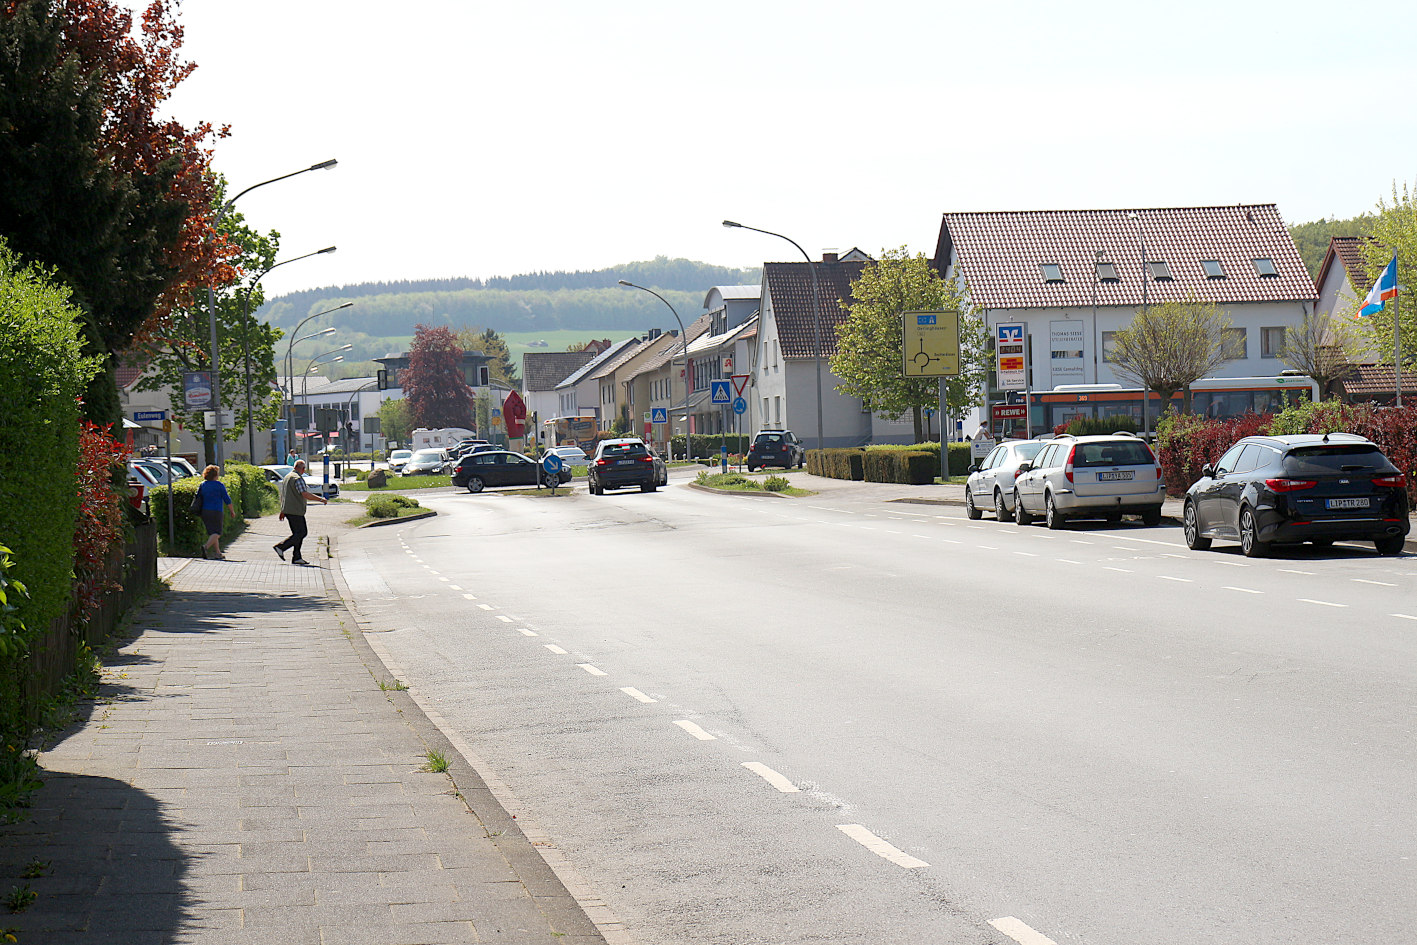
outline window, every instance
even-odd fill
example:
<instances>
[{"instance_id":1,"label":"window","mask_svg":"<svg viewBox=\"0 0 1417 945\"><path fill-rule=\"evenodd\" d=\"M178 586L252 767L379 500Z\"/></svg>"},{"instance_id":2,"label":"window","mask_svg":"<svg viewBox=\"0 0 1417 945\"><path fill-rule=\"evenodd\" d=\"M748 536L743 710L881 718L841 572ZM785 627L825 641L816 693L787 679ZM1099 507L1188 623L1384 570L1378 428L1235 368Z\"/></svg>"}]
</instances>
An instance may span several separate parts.
<instances>
[{"instance_id":1,"label":"window","mask_svg":"<svg viewBox=\"0 0 1417 945\"><path fill-rule=\"evenodd\" d=\"M1153 281L1172 281L1172 275L1166 262L1159 260L1154 260L1147 263Z\"/></svg>"},{"instance_id":2,"label":"window","mask_svg":"<svg viewBox=\"0 0 1417 945\"><path fill-rule=\"evenodd\" d=\"M1279 275L1272 259L1268 258L1257 258L1252 261L1259 276L1263 278L1274 278Z\"/></svg>"},{"instance_id":3,"label":"window","mask_svg":"<svg viewBox=\"0 0 1417 945\"><path fill-rule=\"evenodd\" d=\"M782 422L781 417L781 396L773 396L773 419L774 425L780 427Z\"/></svg>"},{"instance_id":4,"label":"window","mask_svg":"<svg viewBox=\"0 0 1417 945\"><path fill-rule=\"evenodd\" d=\"M1226 275L1223 267L1218 260L1202 260L1201 264L1208 279L1224 279Z\"/></svg>"},{"instance_id":5,"label":"window","mask_svg":"<svg viewBox=\"0 0 1417 945\"><path fill-rule=\"evenodd\" d=\"M1265 327L1261 329L1261 358L1278 358L1284 344L1286 328L1282 327Z\"/></svg>"},{"instance_id":6,"label":"window","mask_svg":"<svg viewBox=\"0 0 1417 945\"><path fill-rule=\"evenodd\" d=\"M1231 328L1225 330L1225 337L1222 343L1226 345L1227 352L1232 358L1243 359L1248 358L1247 337L1247 328Z\"/></svg>"},{"instance_id":7,"label":"window","mask_svg":"<svg viewBox=\"0 0 1417 945\"><path fill-rule=\"evenodd\" d=\"M1096 267L1097 279L1102 282L1118 282L1119 278L1115 264L1111 262L1097 262Z\"/></svg>"},{"instance_id":8,"label":"window","mask_svg":"<svg viewBox=\"0 0 1417 945\"><path fill-rule=\"evenodd\" d=\"M1246 444L1240 444L1233 447L1223 455L1216 465L1216 473L1222 473L1233 472L1237 462Z\"/></svg>"},{"instance_id":9,"label":"window","mask_svg":"<svg viewBox=\"0 0 1417 945\"><path fill-rule=\"evenodd\" d=\"M1042 273L1045 283L1062 283L1064 280L1060 265L1056 263L1040 263L1039 267Z\"/></svg>"},{"instance_id":10,"label":"window","mask_svg":"<svg viewBox=\"0 0 1417 945\"><path fill-rule=\"evenodd\" d=\"M1114 355L1115 351L1115 342L1118 332L1114 331L1102 331L1101 336L1102 352L1103 360L1110 363L1115 361Z\"/></svg>"},{"instance_id":11,"label":"window","mask_svg":"<svg viewBox=\"0 0 1417 945\"><path fill-rule=\"evenodd\" d=\"M489 386L489 368L485 365L478 368L478 386L486 387Z\"/></svg>"}]
</instances>

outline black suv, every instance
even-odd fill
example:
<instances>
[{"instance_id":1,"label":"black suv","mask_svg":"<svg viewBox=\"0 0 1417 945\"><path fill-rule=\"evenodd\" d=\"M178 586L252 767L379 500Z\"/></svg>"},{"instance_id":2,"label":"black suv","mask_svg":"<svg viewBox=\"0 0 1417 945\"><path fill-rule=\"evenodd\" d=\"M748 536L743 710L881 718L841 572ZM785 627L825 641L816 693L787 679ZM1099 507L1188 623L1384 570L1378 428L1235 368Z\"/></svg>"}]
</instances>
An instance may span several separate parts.
<instances>
[{"instance_id":1,"label":"black suv","mask_svg":"<svg viewBox=\"0 0 1417 945\"><path fill-rule=\"evenodd\" d=\"M745 462L749 471L768 466L780 466L786 470L793 467L802 468L805 462L805 448L790 430L763 430L758 433L748 453Z\"/></svg>"},{"instance_id":2,"label":"black suv","mask_svg":"<svg viewBox=\"0 0 1417 945\"><path fill-rule=\"evenodd\" d=\"M1406 478L1370 440L1353 434L1334 433L1274 436L1252 436L1241 439L1214 464L1205 466L1201 478L1188 489L1184 502L1183 521L1187 545L1195 551L1209 548L1213 539L1238 540L1245 556L1262 557L1272 544L1306 542L1325 547L1338 540L1372 540L1381 555L1400 554L1410 526Z\"/></svg>"},{"instance_id":3,"label":"black suv","mask_svg":"<svg viewBox=\"0 0 1417 945\"><path fill-rule=\"evenodd\" d=\"M638 485L643 493L656 491L659 480L656 458L649 450L643 440L636 438L600 440L588 464L587 471L589 491L594 495L602 495L605 489L623 488Z\"/></svg>"}]
</instances>

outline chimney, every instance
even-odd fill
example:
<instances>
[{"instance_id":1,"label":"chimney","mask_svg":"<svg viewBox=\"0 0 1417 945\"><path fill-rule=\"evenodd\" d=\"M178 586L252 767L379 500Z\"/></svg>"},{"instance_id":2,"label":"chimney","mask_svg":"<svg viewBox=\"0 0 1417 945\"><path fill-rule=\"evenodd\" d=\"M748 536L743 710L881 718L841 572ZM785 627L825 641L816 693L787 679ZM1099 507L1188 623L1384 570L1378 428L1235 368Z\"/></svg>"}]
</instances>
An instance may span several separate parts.
<instances>
[{"instance_id":1,"label":"chimney","mask_svg":"<svg viewBox=\"0 0 1417 945\"><path fill-rule=\"evenodd\" d=\"M661 330L657 328L650 328L648 332L647 340L652 341L661 336Z\"/></svg>"},{"instance_id":2,"label":"chimney","mask_svg":"<svg viewBox=\"0 0 1417 945\"><path fill-rule=\"evenodd\" d=\"M838 253L835 251L824 251L822 261L825 264L836 264L838 261Z\"/></svg>"}]
</instances>

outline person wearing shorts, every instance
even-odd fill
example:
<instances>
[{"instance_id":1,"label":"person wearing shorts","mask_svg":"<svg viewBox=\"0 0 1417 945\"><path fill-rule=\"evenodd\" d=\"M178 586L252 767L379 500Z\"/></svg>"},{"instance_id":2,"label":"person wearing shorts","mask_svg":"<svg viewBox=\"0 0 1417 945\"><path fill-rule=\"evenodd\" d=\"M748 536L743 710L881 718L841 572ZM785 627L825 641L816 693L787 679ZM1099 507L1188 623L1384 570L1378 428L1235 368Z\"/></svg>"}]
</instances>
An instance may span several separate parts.
<instances>
[{"instance_id":1,"label":"person wearing shorts","mask_svg":"<svg viewBox=\"0 0 1417 945\"><path fill-rule=\"evenodd\" d=\"M201 501L201 518L206 528L208 537L203 547L204 557L225 560L220 545L224 515L230 514L234 518L235 514L231 499L225 486L219 479L219 468L214 465L208 465L203 471L203 481L198 488L198 495Z\"/></svg>"}]
</instances>

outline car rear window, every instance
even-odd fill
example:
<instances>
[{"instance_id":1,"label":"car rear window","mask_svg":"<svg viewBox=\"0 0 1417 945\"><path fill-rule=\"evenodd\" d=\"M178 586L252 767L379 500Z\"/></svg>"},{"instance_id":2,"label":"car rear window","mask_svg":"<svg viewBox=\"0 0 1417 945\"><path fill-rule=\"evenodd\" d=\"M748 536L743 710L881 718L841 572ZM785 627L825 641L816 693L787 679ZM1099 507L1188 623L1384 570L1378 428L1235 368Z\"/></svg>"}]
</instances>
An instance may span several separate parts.
<instances>
[{"instance_id":1,"label":"car rear window","mask_svg":"<svg viewBox=\"0 0 1417 945\"><path fill-rule=\"evenodd\" d=\"M1341 446L1315 446L1295 447L1286 454L1283 467L1285 474L1297 476L1330 474L1348 472L1397 472L1395 468L1376 445L1356 446L1346 444Z\"/></svg>"},{"instance_id":2,"label":"car rear window","mask_svg":"<svg viewBox=\"0 0 1417 945\"><path fill-rule=\"evenodd\" d=\"M635 457L647 455L647 451L645 445L641 443L628 443L624 444L607 444L602 447L601 453L602 457Z\"/></svg>"},{"instance_id":3,"label":"car rear window","mask_svg":"<svg viewBox=\"0 0 1417 945\"><path fill-rule=\"evenodd\" d=\"M1146 445L1140 441L1121 440L1117 441L1082 443L1077 444L1073 460L1075 467L1126 465L1148 465L1153 463L1152 455Z\"/></svg>"},{"instance_id":4,"label":"car rear window","mask_svg":"<svg viewBox=\"0 0 1417 945\"><path fill-rule=\"evenodd\" d=\"M1045 444L1041 443L1024 443L1015 447L1016 452L1018 453L1022 460L1031 460L1038 454Z\"/></svg>"},{"instance_id":5,"label":"car rear window","mask_svg":"<svg viewBox=\"0 0 1417 945\"><path fill-rule=\"evenodd\" d=\"M760 433L754 443L777 443L782 442L784 438L782 434L778 433Z\"/></svg>"}]
</instances>

